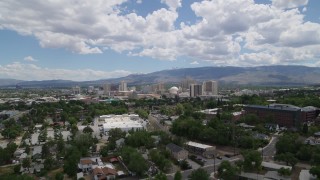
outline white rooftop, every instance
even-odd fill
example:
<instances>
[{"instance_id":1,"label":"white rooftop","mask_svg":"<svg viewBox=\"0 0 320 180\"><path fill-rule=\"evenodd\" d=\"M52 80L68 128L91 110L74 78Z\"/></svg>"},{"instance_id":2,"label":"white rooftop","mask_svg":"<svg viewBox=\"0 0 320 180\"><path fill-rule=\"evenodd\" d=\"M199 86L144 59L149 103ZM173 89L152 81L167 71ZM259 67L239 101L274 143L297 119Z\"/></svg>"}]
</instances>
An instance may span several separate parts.
<instances>
[{"instance_id":1,"label":"white rooftop","mask_svg":"<svg viewBox=\"0 0 320 180\"><path fill-rule=\"evenodd\" d=\"M129 120L130 121L123 121L107 122L103 124L104 129L109 129L118 128L122 129L120 128L129 128L134 127L139 128L143 128L142 124L138 122Z\"/></svg>"},{"instance_id":2,"label":"white rooftop","mask_svg":"<svg viewBox=\"0 0 320 180\"><path fill-rule=\"evenodd\" d=\"M187 145L200 148L204 149L208 148L212 148L213 146L202 144L190 141L186 143Z\"/></svg>"},{"instance_id":3,"label":"white rooftop","mask_svg":"<svg viewBox=\"0 0 320 180\"><path fill-rule=\"evenodd\" d=\"M272 169L276 169L277 170L283 168L292 170L291 169L293 168L290 166L282 165L274 163L268 162L263 161L261 165L264 167Z\"/></svg>"}]
</instances>

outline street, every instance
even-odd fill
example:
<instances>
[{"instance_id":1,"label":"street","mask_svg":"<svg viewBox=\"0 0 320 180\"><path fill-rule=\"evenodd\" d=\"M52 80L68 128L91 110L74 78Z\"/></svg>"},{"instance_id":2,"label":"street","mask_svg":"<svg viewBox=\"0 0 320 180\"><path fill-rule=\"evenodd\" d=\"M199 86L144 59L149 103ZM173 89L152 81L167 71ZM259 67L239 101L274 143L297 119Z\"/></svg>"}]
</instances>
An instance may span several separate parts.
<instances>
[{"instance_id":1,"label":"street","mask_svg":"<svg viewBox=\"0 0 320 180\"><path fill-rule=\"evenodd\" d=\"M278 141L278 135L274 135L270 141L268 145L261 149L263 157L263 160L267 160L268 161L273 160L274 155L276 154L276 150L275 146L277 141Z\"/></svg>"}]
</instances>

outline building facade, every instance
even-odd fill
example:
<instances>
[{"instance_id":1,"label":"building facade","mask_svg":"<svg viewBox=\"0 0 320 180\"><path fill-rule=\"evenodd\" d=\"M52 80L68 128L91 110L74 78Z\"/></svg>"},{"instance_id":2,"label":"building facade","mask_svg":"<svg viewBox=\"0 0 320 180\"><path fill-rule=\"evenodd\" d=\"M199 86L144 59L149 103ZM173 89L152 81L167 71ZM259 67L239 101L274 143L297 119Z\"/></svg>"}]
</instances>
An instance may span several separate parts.
<instances>
[{"instance_id":1,"label":"building facade","mask_svg":"<svg viewBox=\"0 0 320 180\"><path fill-rule=\"evenodd\" d=\"M184 150L183 148L172 143L171 143L167 145L166 148L175 159L179 160L183 160L188 158L188 151Z\"/></svg>"},{"instance_id":2,"label":"building facade","mask_svg":"<svg viewBox=\"0 0 320 180\"><path fill-rule=\"evenodd\" d=\"M202 87L203 91L202 95L218 95L218 85L217 81L205 81L204 80L203 85Z\"/></svg>"},{"instance_id":3,"label":"building facade","mask_svg":"<svg viewBox=\"0 0 320 180\"><path fill-rule=\"evenodd\" d=\"M292 128L294 127L299 128L302 124L314 121L320 112L315 108L308 107L304 108L301 108L296 106L284 104L271 104L267 106L253 105L248 105L244 106L245 113L248 114L253 114L257 115L260 119L270 119L280 126L286 127L288 128Z\"/></svg>"},{"instance_id":4,"label":"building facade","mask_svg":"<svg viewBox=\"0 0 320 180\"><path fill-rule=\"evenodd\" d=\"M190 141L186 143L185 146L188 151L195 154L198 154L204 157L209 158L214 158L212 157L216 156L216 148L217 147L213 146L202 144L195 142Z\"/></svg>"},{"instance_id":5,"label":"building facade","mask_svg":"<svg viewBox=\"0 0 320 180\"><path fill-rule=\"evenodd\" d=\"M197 97L202 95L202 85L196 84L191 84L189 90L190 88L190 97Z\"/></svg>"},{"instance_id":6,"label":"building facade","mask_svg":"<svg viewBox=\"0 0 320 180\"><path fill-rule=\"evenodd\" d=\"M119 86L119 91L128 91L127 84L127 82L123 81L122 80Z\"/></svg>"}]
</instances>

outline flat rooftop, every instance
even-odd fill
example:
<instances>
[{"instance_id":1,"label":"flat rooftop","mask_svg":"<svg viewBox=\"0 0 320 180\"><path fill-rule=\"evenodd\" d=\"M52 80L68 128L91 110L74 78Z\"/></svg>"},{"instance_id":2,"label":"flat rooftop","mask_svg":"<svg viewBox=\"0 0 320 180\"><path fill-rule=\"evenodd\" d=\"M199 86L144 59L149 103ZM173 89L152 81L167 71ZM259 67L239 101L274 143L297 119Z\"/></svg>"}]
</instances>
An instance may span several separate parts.
<instances>
[{"instance_id":1,"label":"flat rooftop","mask_svg":"<svg viewBox=\"0 0 320 180\"><path fill-rule=\"evenodd\" d=\"M131 121L126 121L128 122L107 122L103 124L103 128L105 129L120 128L120 129L123 128L133 128L131 127L139 128L143 128L143 125L141 123L133 121L129 122Z\"/></svg>"},{"instance_id":2,"label":"flat rooftop","mask_svg":"<svg viewBox=\"0 0 320 180\"><path fill-rule=\"evenodd\" d=\"M290 107L284 106L274 106L268 105L270 106L254 105L247 105L244 107L254 108L261 109L278 110L289 111L296 112L301 110L301 108Z\"/></svg>"},{"instance_id":3,"label":"flat rooftop","mask_svg":"<svg viewBox=\"0 0 320 180\"><path fill-rule=\"evenodd\" d=\"M187 145L200 148L202 149L213 148L211 147L215 147L213 146L202 144L195 142L190 141L186 143Z\"/></svg>"}]
</instances>

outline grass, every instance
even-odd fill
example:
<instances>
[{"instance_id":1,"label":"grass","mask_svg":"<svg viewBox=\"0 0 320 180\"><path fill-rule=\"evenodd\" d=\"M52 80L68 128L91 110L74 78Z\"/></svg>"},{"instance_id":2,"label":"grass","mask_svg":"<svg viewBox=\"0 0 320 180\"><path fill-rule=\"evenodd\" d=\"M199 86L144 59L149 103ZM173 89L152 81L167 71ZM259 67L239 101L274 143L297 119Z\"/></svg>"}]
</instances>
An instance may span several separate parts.
<instances>
[{"instance_id":1,"label":"grass","mask_svg":"<svg viewBox=\"0 0 320 180\"><path fill-rule=\"evenodd\" d=\"M14 173L13 168L15 166L7 166L3 167L0 167L0 175L9 174L10 174Z\"/></svg>"}]
</instances>

